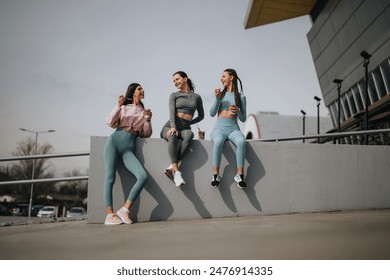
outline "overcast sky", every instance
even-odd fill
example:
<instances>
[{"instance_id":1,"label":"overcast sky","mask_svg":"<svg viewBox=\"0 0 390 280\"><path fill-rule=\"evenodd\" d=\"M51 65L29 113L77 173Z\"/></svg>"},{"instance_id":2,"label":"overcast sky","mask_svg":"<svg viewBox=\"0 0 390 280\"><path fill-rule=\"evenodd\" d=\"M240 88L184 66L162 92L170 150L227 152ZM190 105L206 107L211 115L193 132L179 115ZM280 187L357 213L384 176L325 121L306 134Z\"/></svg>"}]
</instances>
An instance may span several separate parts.
<instances>
[{"instance_id":1,"label":"overcast sky","mask_svg":"<svg viewBox=\"0 0 390 280\"><path fill-rule=\"evenodd\" d=\"M54 133L39 134L39 144L50 143L54 148L54 153L89 151L91 136L109 136L113 131L105 123L105 118L116 104L118 95L125 93L127 86L134 81L140 83L145 89L145 106L153 111L153 137L158 139L160 130L168 118L168 98L170 93L176 90L172 82L172 74L179 69L185 71L194 82L197 91L203 98L206 117L199 125L205 132L208 140L215 120L207 115L213 99L213 89L220 86L220 76L224 68L235 68L242 80L248 103L247 110L249 114L259 111L275 111L282 115L300 115L300 109L305 110L309 116L317 116L315 97L321 94L306 35L311 27L310 17L306 16L282 22L245 30L244 24L250 0L83 0L0 0L0 119L1 135L0 156L10 156L19 142L35 134L20 131L19 127L36 131L55 129ZM57 170L78 168L82 171L88 169L88 158L72 159L60 159ZM321 103L321 116L329 116L327 111Z\"/></svg>"}]
</instances>

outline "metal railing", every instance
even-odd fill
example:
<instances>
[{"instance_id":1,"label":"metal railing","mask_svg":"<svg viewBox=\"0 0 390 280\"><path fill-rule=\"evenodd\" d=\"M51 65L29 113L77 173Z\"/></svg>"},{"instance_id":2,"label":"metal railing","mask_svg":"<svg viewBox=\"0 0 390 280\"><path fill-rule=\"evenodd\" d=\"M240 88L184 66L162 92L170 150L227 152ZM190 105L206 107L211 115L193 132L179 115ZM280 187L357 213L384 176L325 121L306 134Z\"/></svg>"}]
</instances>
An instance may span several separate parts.
<instances>
[{"instance_id":1,"label":"metal railing","mask_svg":"<svg viewBox=\"0 0 390 280\"><path fill-rule=\"evenodd\" d=\"M73 157L80 156L89 156L91 152L80 152L76 153L66 153L52 154L32 155L20 156L4 157L0 158L0 162L11 161L28 160L32 159L53 158ZM9 185L23 184L42 183L54 182L71 181L88 180L90 176L75 176L71 177L48 178L40 179L32 179L26 180L10 181L6 181L0 182L0 186Z\"/></svg>"},{"instance_id":2,"label":"metal railing","mask_svg":"<svg viewBox=\"0 0 390 280\"><path fill-rule=\"evenodd\" d=\"M328 138L332 139L334 138L349 137L351 136L368 135L386 133L390 133L390 129L379 129L375 130L369 130L350 132L342 132L322 134L308 135L295 136L287 137L274 138L258 139L249 139L246 141L251 142L272 142L287 141L291 141L307 139Z\"/></svg>"},{"instance_id":3,"label":"metal railing","mask_svg":"<svg viewBox=\"0 0 390 280\"><path fill-rule=\"evenodd\" d=\"M261 139L247 139L248 142L270 142L289 141L293 141L307 139L316 139L321 138L336 139L342 137L346 137L364 135L368 135L386 133L390 133L390 129L379 129L375 130L370 130L350 132L341 132L322 134L309 135L305 135L286 137L273 138ZM77 153L70 153L54 154L32 155L20 156L6 157L0 158L0 162L8 161L27 160L31 159L54 158L68 157L83 156L89 156L91 152L81 152ZM9 185L21 184L42 183L52 182L69 181L88 180L90 176L76 176L74 177L50 178L40 179L36 179L12 181L6 181L0 182L0 186Z\"/></svg>"}]
</instances>

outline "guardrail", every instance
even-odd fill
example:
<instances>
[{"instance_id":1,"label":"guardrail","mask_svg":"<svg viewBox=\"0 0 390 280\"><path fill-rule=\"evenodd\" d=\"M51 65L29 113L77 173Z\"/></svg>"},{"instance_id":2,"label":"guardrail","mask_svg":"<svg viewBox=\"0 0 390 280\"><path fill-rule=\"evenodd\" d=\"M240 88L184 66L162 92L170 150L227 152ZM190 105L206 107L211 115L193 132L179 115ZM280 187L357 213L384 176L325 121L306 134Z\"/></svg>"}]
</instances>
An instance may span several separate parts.
<instances>
[{"instance_id":1,"label":"guardrail","mask_svg":"<svg viewBox=\"0 0 390 280\"><path fill-rule=\"evenodd\" d=\"M0 162L5 161L25 160L32 159L51 158L71 157L78 156L88 156L91 154L88 152L78 152L76 153L66 153L52 154L32 155L20 156L4 157L0 158Z\"/></svg>"},{"instance_id":2,"label":"guardrail","mask_svg":"<svg viewBox=\"0 0 390 280\"><path fill-rule=\"evenodd\" d=\"M390 129L379 129L375 130L369 130L350 132L346 132L322 134L309 135L295 136L287 137L259 139L250 139L246 141L255 142L272 142L284 141L301 140L306 139L327 138L332 138L330 139L336 138L353 136L364 135L378 134L385 133L390 133Z\"/></svg>"},{"instance_id":3,"label":"guardrail","mask_svg":"<svg viewBox=\"0 0 390 280\"><path fill-rule=\"evenodd\" d=\"M323 138L336 139L342 137L356 136L363 135L379 134L384 133L390 133L390 129L378 129L376 130L369 130L350 132L341 132L322 134L304 135L287 137L259 139L248 139L247 142L268 142L291 141L309 139L316 139ZM71 157L78 156L89 156L91 152L79 152L77 153L68 153L54 154L32 155L20 156L6 157L0 158L0 162L9 161L34 159L51 158ZM7 185L22 184L41 183L54 182L67 181L88 180L90 176L76 176L74 177L53 178L37 179L24 180L12 181L8 181L0 182L0 186Z\"/></svg>"},{"instance_id":4,"label":"guardrail","mask_svg":"<svg viewBox=\"0 0 390 280\"><path fill-rule=\"evenodd\" d=\"M32 155L20 156L4 157L0 158L0 162L10 161L27 160L31 159L54 158L72 157L79 156L89 156L91 152L79 152L75 153L66 153L52 154ZM90 176L74 176L72 177L51 178L37 179L24 180L12 181L6 181L0 182L0 186L9 185L24 184L43 183L52 182L71 181L88 180Z\"/></svg>"}]
</instances>

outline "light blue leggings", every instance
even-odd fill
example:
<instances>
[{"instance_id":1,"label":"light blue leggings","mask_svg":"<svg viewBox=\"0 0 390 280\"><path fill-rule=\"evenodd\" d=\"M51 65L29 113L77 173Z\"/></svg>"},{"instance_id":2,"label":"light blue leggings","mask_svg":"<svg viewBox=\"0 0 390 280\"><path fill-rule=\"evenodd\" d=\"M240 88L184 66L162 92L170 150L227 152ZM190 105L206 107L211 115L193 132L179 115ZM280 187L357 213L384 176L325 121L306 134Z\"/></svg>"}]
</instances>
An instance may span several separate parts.
<instances>
[{"instance_id":1,"label":"light blue leggings","mask_svg":"<svg viewBox=\"0 0 390 280\"><path fill-rule=\"evenodd\" d=\"M136 135L127 131L118 128L108 139L105 145L104 150L105 179L104 186L104 201L106 207L112 207L113 205L112 191L116 176L117 164L120 157L122 158L125 166L137 179L129 194L128 199L133 202L137 199L145 184L147 179L147 174L144 168L137 158L134 153L135 149L135 145Z\"/></svg>"},{"instance_id":2,"label":"light blue leggings","mask_svg":"<svg viewBox=\"0 0 390 280\"><path fill-rule=\"evenodd\" d=\"M220 167L220 165L222 154L224 142L227 140L231 141L237 148L236 154L237 168L243 168L245 159L246 149L246 143L245 138L239 127L236 119L232 118L217 118L217 120L210 137L213 142L213 167Z\"/></svg>"}]
</instances>

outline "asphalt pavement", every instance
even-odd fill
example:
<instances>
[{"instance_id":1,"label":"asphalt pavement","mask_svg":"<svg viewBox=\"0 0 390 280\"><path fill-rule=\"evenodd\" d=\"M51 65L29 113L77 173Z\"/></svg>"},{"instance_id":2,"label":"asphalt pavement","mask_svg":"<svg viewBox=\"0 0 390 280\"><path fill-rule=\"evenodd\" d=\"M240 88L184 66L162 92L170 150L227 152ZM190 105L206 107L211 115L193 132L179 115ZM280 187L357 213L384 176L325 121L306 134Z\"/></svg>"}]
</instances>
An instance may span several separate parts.
<instances>
[{"instance_id":1,"label":"asphalt pavement","mask_svg":"<svg viewBox=\"0 0 390 280\"><path fill-rule=\"evenodd\" d=\"M13 217L0 217L0 260L112 260L116 259L137 260L246 260L377 260L390 260L390 208L381 210L347 211L319 213L306 213L279 215L267 215L221 218L149 222L136 223L131 225L108 226L101 224L90 224L85 220L40 220L36 218L28 220L24 219L17 220Z\"/></svg>"}]
</instances>

